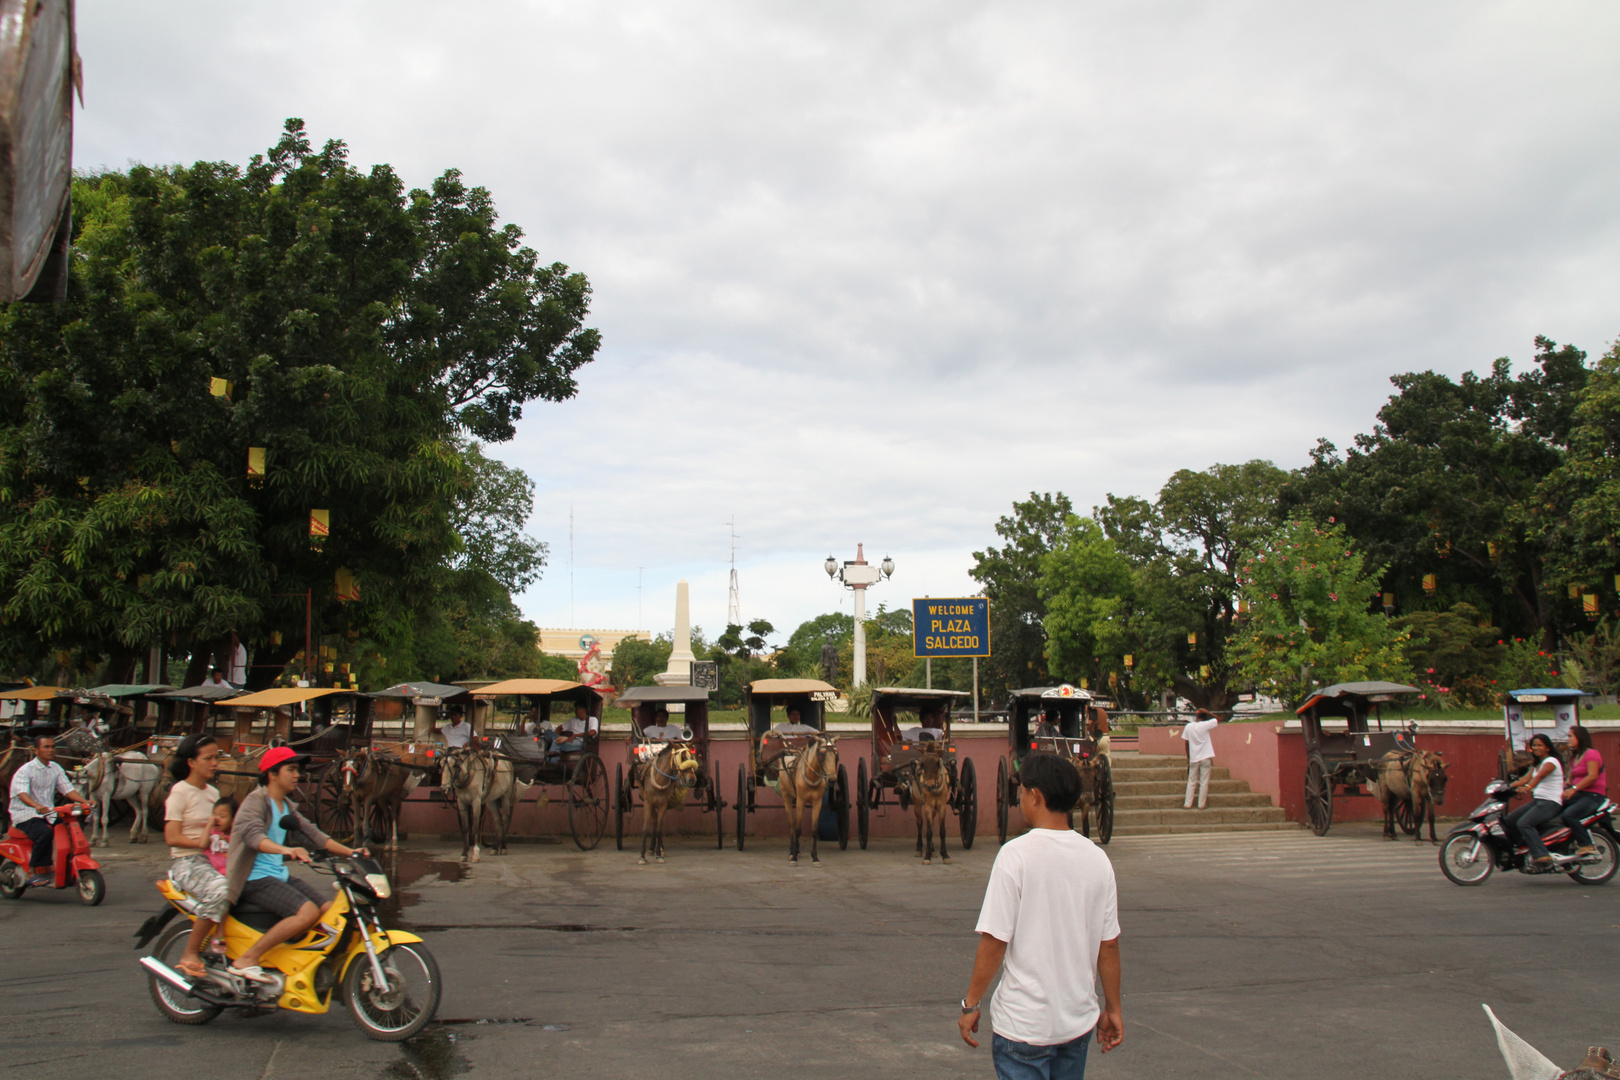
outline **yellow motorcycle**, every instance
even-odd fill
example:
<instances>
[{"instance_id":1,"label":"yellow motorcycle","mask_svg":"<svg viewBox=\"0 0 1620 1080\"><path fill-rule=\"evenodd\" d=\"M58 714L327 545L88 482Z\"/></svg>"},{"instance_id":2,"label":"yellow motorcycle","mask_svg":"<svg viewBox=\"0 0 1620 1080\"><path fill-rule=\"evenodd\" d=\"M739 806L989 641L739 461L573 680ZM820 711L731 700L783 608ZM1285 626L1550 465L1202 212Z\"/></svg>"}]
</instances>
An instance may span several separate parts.
<instances>
[{"instance_id":1,"label":"yellow motorcycle","mask_svg":"<svg viewBox=\"0 0 1620 1080\"><path fill-rule=\"evenodd\" d=\"M173 1022L191 1025L207 1023L229 1008L265 1013L279 1009L324 1015L339 993L356 1023L370 1039L399 1042L416 1034L435 1016L442 990L438 964L419 936L382 927L376 903L391 896L391 886L381 865L361 855L342 857L313 852L312 871L333 877L338 896L322 921L336 930L330 934L319 925L302 939L286 942L268 951L260 963L271 982L248 980L231 971L228 958L238 956L279 919L274 913L238 903L216 933L224 936L224 952L212 947L203 953L206 978L190 979L173 966L181 957L195 917L193 901L167 879L156 884L169 905L138 930L136 949L157 942L139 964L148 972L152 997L159 1010ZM164 929L177 913L187 915L186 921Z\"/></svg>"}]
</instances>

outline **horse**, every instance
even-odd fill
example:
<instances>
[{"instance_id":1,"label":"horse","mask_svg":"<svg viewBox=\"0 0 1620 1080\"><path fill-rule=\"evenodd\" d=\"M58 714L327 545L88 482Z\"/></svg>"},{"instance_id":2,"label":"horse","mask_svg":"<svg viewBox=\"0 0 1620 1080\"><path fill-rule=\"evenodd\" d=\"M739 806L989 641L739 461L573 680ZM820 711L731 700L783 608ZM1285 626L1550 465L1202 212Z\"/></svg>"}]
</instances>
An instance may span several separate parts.
<instances>
[{"instance_id":1,"label":"horse","mask_svg":"<svg viewBox=\"0 0 1620 1080\"><path fill-rule=\"evenodd\" d=\"M162 770L142 755L117 756L100 752L78 771L86 797L99 805L100 811L91 829L90 840L93 847L108 845L107 824L114 801L125 801L135 813L130 832L130 843L148 843L148 800Z\"/></svg>"},{"instance_id":2,"label":"horse","mask_svg":"<svg viewBox=\"0 0 1620 1080\"><path fill-rule=\"evenodd\" d=\"M933 858L935 829L937 825L941 861L948 865L951 861L946 848L946 819L951 790L951 777L941 757L936 754L924 754L908 771L907 785L917 824L917 845L915 857L922 857L925 865L931 865ZM927 828L927 851L924 853L924 833L925 821Z\"/></svg>"},{"instance_id":3,"label":"horse","mask_svg":"<svg viewBox=\"0 0 1620 1080\"><path fill-rule=\"evenodd\" d=\"M352 808L357 842L366 843L374 839L386 849L397 850L399 837L398 822L403 800L421 783L421 774L403 765L396 756L385 751L349 750L340 767L343 780L343 791L348 795ZM383 827L380 834L374 837L370 826L374 809L381 813Z\"/></svg>"},{"instance_id":4,"label":"horse","mask_svg":"<svg viewBox=\"0 0 1620 1080\"><path fill-rule=\"evenodd\" d=\"M811 735L805 750L787 753L781 760L778 776L779 789L791 822L790 866L798 866L803 809L807 806L811 809L811 865L819 866L818 848L819 818L828 785L837 775L838 765L835 736Z\"/></svg>"},{"instance_id":5,"label":"horse","mask_svg":"<svg viewBox=\"0 0 1620 1080\"><path fill-rule=\"evenodd\" d=\"M1100 747L1096 754L1082 754L1072 759L1080 778L1080 795L1071 815L1071 822L1078 817L1082 833L1089 837L1091 817L1094 811L1099 811L1101 780L1103 765L1103 751Z\"/></svg>"},{"instance_id":6,"label":"horse","mask_svg":"<svg viewBox=\"0 0 1620 1080\"><path fill-rule=\"evenodd\" d=\"M507 830L516 804L531 785L516 778L513 763L484 749L471 746L456 748L447 753L443 768L443 786L450 794L456 809L463 840L462 860L472 863L478 863L482 856L480 843L483 815L486 808L493 811L497 832L494 854L505 854Z\"/></svg>"},{"instance_id":7,"label":"horse","mask_svg":"<svg viewBox=\"0 0 1620 1080\"><path fill-rule=\"evenodd\" d=\"M18 743L13 743L10 747L0 753L0 790L9 793L11 781L15 773L34 756L32 749ZM8 794L4 799L0 799L0 826L10 827Z\"/></svg>"},{"instance_id":8,"label":"horse","mask_svg":"<svg viewBox=\"0 0 1620 1080\"><path fill-rule=\"evenodd\" d=\"M664 747L650 760L638 766L639 780L644 809L640 864L646 864L650 838L655 861L664 863L664 823L666 812L671 809L680 809L684 806L687 790L694 786L701 766L690 747L677 744Z\"/></svg>"},{"instance_id":9,"label":"horse","mask_svg":"<svg viewBox=\"0 0 1620 1080\"><path fill-rule=\"evenodd\" d=\"M1447 778L1442 752L1418 750L1411 751L1391 750L1380 759L1374 791L1384 810L1384 839L1396 840L1395 818L1398 805L1404 801L1409 807L1416 826L1415 841L1422 842L1421 826L1426 815L1432 843L1437 843L1434 806L1443 805Z\"/></svg>"}]
</instances>

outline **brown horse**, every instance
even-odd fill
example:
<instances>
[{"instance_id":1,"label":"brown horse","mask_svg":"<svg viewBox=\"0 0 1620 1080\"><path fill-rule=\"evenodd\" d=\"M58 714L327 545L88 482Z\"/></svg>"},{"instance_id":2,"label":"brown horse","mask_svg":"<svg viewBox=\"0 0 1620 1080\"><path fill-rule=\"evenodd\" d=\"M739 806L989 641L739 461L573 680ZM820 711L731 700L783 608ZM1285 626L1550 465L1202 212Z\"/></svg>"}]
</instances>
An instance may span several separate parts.
<instances>
[{"instance_id":1,"label":"brown horse","mask_svg":"<svg viewBox=\"0 0 1620 1080\"><path fill-rule=\"evenodd\" d=\"M951 792L951 777L941 757L936 754L924 754L909 770L908 784L910 799L917 823L918 836L915 857L922 857L925 865L932 864L934 845L934 833L937 825L941 861L947 865L951 861L946 848L946 814ZM923 851L925 822L927 827L927 852Z\"/></svg>"},{"instance_id":2,"label":"brown horse","mask_svg":"<svg viewBox=\"0 0 1620 1080\"><path fill-rule=\"evenodd\" d=\"M650 837L654 859L660 863L665 862L664 843L664 821L667 810L683 808L687 792L694 784L701 767L690 747L676 744L663 748L649 761L637 766L638 779L644 810L640 864L646 864Z\"/></svg>"},{"instance_id":3,"label":"brown horse","mask_svg":"<svg viewBox=\"0 0 1620 1080\"><path fill-rule=\"evenodd\" d=\"M350 801L355 823L354 832L357 843L376 842L386 849L397 850L399 837L398 822L403 801L421 782L421 773L404 765L396 755L383 751L354 749L348 752L340 766L343 779L343 789ZM378 818L379 829L372 829L374 812Z\"/></svg>"},{"instance_id":4,"label":"brown horse","mask_svg":"<svg viewBox=\"0 0 1620 1080\"><path fill-rule=\"evenodd\" d=\"M811 811L811 865L819 866L818 847L819 817L829 783L836 777L838 768L835 737L816 735L810 737L804 750L791 752L782 758L778 778L780 792L791 823L790 865L798 866L803 810L808 806Z\"/></svg>"},{"instance_id":5,"label":"brown horse","mask_svg":"<svg viewBox=\"0 0 1620 1080\"><path fill-rule=\"evenodd\" d=\"M1100 810L1101 779L1103 767L1102 750L1094 754L1086 753L1072 759L1080 778L1080 796L1070 816L1071 829L1077 820L1083 834L1089 837L1091 833L1090 825L1092 814Z\"/></svg>"},{"instance_id":6,"label":"brown horse","mask_svg":"<svg viewBox=\"0 0 1620 1080\"><path fill-rule=\"evenodd\" d=\"M1434 807L1444 803L1447 776L1442 752L1421 750L1409 751L1392 750L1381 758L1374 792L1384 810L1384 839L1396 840L1395 820L1398 807L1402 802L1406 803L1417 826L1415 840L1422 843L1421 826L1426 816L1429 827L1431 843L1437 843Z\"/></svg>"}]
</instances>

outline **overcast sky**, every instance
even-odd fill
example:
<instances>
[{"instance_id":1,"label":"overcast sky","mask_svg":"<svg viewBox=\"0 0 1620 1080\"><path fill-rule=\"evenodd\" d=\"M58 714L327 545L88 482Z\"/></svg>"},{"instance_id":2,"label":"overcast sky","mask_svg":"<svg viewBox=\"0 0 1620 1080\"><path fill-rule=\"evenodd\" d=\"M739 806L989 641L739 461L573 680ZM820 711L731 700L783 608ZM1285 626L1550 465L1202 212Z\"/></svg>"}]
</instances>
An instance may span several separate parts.
<instances>
[{"instance_id":1,"label":"overcast sky","mask_svg":"<svg viewBox=\"0 0 1620 1080\"><path fill-rule=\"evenodd\" d=\"M715 632L725 622L730 519L735 517L743 615L784 627L850 603L819 568L825 556L893 555L897 576L872 590L871 603L972 592L970 552L994 541L993 522L1029 491L1063 490L1087 508L1110 492L1151 496L1171 471L1257 457L1296 467L1319 436L1342 444L1369 426L1395 372L1431 368L1455 375L1504 355L1526 362L1538 332L1600 354L1620 330L1619 4L1467 3L880 3L206 2L80 0L85 93L75 148L79 168L245 159L273 143L286 116L304 117L313 139L343 138L358 166L388 161L414 186L453 166L484 187L539 252L588 274L604 346L569 403L530 407L515 441L490 450L533 476L540 492L530 530L551 544L551 569L520 603L543 626L667 629L676 579L691 580L694 620Z\"/></svg>"}]
</instances>

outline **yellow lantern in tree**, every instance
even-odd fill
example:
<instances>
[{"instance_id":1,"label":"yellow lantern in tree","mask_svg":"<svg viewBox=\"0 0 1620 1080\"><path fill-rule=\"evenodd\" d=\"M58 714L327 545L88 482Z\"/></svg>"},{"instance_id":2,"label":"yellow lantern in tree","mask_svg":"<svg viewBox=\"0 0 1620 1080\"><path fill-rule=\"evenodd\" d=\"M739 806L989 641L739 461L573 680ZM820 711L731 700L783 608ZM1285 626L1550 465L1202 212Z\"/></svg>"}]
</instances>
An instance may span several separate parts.
<instances>
[{"instance_id":1,"label":"yellow lantern in tree","mask_svg":"<svg viewBox=\"0 0 1620 1080\"><path fill-rule=\"evenodd\" d=\"M1199 670L1200 678L1207 681L1211 675L1211 666L1206 664L1207 665L1201 665Z\"/></svg>"},{"instance_id":2,"label":"yellow lantern in tree","mask_svg":"<svg viewBox=\"0 0 1620 1080\"><path fill-rule=\"evenodd\" d=\"M1423 576L1422 581L1422 585L1426 593L1431 596L1435 595L1437 591L1437 575L1431 573Z\"/></svg>"},{"instance_id":3,"label":"yellow lantern in tree","mask_svg":"<svg viewBox=\"0 0 1620 1080\"><path fill-rule=\"evenodd\" d=\"M265 447L248 447L247 476L250 485L255 486L261 485L266 474L265 463Z\"/></svg>"},{"instance_id":4,"label":"yellow lantern in tree","mask_svg":"<svg viewBox=\"0 0 1620 1080\"><path fill-rule=\"evenodd\" d=\"M1569 584L1567 590L1569 599L1578 599L1581 595L1582 586L1577 584Z\"/></svg>"},{"instance_id":5,"label":"yellow lantern in tree","mask_svg":"<svg viewBox=\"0 0 1620 1080\"><path fill-rule=\"evenodd\" d=\"M310 509L309 533L312 550L318 551L330 534L330 511L326 509Z\"/></svg>"},{"instance_id":6,"label":"yellow lantern in tree","mask_svg":"<svg viewBox=\"0 0 1620 1080\"><path fill-rule=\"evenodd\" d=\"M1582 595L1583 610L1588 620L1595 621L1598 616L1598 596L1594 593L1588 593Z\"/></svg>"},{"instance_id":7,"label":"yellow lantern in tree","mask_svg":"<svg viewBox=\"0 0 1620 1080\"><path fill-rule=\"evenodd\" d=\"M360 600L360 592L358 582L352 571L346 568L339 568L334 575L334 596L341 602L351 602Z\"/></svg>"},{"instance_id":8,"label":"yellow lantern in tree","mask_svg":"<svg viewBox=\"0 0 1620 1080\"><path fill-rule=\"evenodd\" d=\"M1131 654L1125 654L1123 658L1123 664L1126 669L1132 669L1134 666L1134 656Z\"/></svg>"},{"instance_id":9,"label":"yellow lantern in tree","mask_svg":"<svg viewBox=\"0 0 1620 1080\"><path fill-rule=\"evenodd\" d=\"M1196 646L1198 642L1198 636L1197 632L1192 632L1187 635L1187 642L1189 646Z\"/></svg>"}]
</instances>

